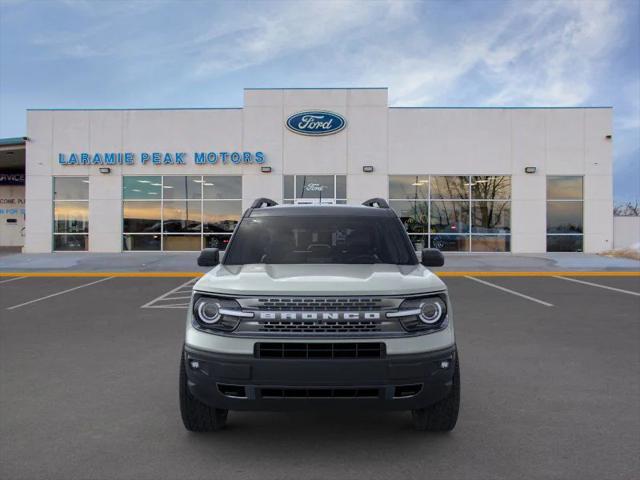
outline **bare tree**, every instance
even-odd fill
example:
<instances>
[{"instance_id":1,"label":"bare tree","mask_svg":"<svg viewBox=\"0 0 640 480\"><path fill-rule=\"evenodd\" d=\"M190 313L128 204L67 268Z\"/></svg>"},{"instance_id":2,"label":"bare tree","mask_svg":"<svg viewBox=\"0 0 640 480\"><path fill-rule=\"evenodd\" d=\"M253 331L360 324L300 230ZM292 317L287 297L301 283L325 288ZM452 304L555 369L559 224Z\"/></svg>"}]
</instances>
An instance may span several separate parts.
<instances>
[{"instance_id":1,"label":"bare tree","mask_svg":"<svg viewBox=\"0 0 640 480\"><path fill-rule=\"evenodd\" d=\"M618 203L614 205L613 212L614 216L640 216L640 205L637 200L635 203L629 201L625 203Z\"/></svg>"}]
</instances>

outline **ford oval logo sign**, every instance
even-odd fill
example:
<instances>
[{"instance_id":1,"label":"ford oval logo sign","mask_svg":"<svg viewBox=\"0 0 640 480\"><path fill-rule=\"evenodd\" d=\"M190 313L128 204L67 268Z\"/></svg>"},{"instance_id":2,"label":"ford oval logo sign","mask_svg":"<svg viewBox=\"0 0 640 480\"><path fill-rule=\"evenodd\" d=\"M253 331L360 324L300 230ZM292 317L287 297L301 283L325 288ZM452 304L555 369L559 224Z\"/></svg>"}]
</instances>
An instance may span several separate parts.
<instances>
[{"instance_id":1,"label":"ford oval logo sign","mask_svg":"<svg viewBox=\"0 0 640 480\"><path fill-rule=\"evenodd\" d=\"M287 128L296 133L304 135L316 136L334 134L344 129L346 125L346 120L340 115L332 112L324 111L307 111L294 114L289 117L286 122Z\"/></svg>"}]
</instances>

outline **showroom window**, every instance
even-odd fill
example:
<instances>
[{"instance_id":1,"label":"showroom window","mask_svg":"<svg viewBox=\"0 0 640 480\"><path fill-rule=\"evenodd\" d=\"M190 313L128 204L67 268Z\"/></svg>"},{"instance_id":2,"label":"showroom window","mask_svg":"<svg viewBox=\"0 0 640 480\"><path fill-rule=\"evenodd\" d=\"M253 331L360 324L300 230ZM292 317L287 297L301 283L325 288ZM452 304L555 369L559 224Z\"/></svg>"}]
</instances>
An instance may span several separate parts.
<instances>
[{"instance_id":1,"label":"showroom window","mask_svg":"<svg viewBox=\"0 0 640 480\"><path fill-rule=\"evenodd\" d=\"M417 250L431 246L446 251L484 251L499 252L510 251L511 177L491 175L483 176L459 176L398 175L389 177L389 192L390 206L397 212Z\"/></svg>"},{"instance_id":2,"label":"showroom window","mask_svg":"<svg viewBox=\"0 0 640 480\"><path fill-rule=\"evenodd\" d=\"M583 252L583 176L547 176L547 252Z\"/></svg>"},{"instance_id":3,"label":"showroom window","mask_svg":"<svg viewBox=\"0 0 640 480\"><path fill-rule=\"evenodd\" d=\"M88 238L89 224L88 220L89 208L89 177L53 177L53 213L54 217L53 236L53 251L86 251L88 247Z\"/></svg>"},{"instance_id":4,"label":"showroom window","mask_svg":"<svg viewBox=\"0 0 640 480\"><path fill-rule=\"evenodd\" d=\"M285 175L283 179L284 204L346 204L346 175Z\"/></svg>"},{"instance_id":5,"label":"showroom window","mask_svg":"<svg viewBox=\"0 0 640 480\"><path fill-rule=\"evenodd\" d=\"M205 248L216 248L225 249L232 233L242 214L242 180L240 176L219 176L123 176L123 251L134 250L195 251Z\"/></svg>"}]
</instances>

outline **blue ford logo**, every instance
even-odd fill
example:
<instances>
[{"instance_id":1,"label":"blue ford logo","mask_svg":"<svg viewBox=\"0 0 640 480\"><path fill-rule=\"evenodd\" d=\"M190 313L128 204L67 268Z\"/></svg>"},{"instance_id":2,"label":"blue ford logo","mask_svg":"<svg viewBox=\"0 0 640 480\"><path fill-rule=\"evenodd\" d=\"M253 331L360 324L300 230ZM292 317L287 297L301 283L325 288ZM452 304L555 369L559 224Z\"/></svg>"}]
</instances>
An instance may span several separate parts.
<instances>
[{"instance_id":1,"label":"blue ford logo","mask_svg":"<svg viewBox=\"0 0 640 480\"><path fill-rule=\"evenodd\" d=\"M297 113L290 116L287 120L286 125L293 132L305 135L327 135L336 133L345 128L346 122L344 118L338 114L326 111L307 111Z\"/></svg>"}]
</instances>

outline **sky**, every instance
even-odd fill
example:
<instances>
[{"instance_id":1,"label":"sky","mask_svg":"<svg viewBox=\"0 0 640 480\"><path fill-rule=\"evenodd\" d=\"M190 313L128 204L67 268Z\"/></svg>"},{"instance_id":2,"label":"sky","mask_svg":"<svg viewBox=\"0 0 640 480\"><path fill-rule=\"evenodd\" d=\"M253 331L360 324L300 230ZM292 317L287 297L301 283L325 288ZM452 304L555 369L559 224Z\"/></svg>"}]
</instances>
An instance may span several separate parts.
<instances>
[{"instance_id":1,"label":"sky","mask_svg":"<svg viewBox=\"0 0 640 480\"><path fill-rule=\"evenodd\" d=\"M322 2L110 0L46 1L0 0L0 138L26 135L26 108L242 107L244 87L388 87L391 106L614 106L614 195L617 202L640 201L640 0L492 1L326 1Z\"/></svg>"}]
</instances>

